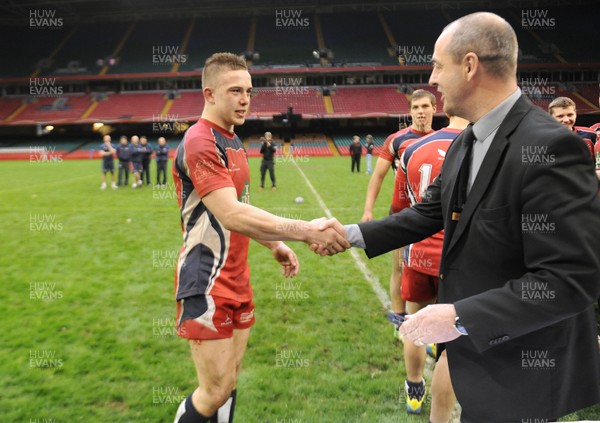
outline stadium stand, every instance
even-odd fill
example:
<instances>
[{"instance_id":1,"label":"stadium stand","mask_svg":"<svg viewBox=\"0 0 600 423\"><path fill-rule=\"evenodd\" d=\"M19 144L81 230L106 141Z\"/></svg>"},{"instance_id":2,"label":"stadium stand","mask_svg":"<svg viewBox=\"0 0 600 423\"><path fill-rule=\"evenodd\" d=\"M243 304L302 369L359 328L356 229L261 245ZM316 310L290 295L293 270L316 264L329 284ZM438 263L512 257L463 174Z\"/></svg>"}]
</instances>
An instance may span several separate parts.
<instances>
[{"instance_id":1,"label":"stadium stand","mask_svg":"<svg viewBox=\"0 0 600 423\"><path fill-rule=\"evenodd\" d=\"M433 52L433 46L439 34L434 31L427 30L430 28L442 28L450 22L439 10L427 10L429 11L413 12L409 11L401 12L393 12L385 13L385 18L388 25L400 50L404 50L405 65L430 65L430 58ZM395 65L399 61L395 58Z\"/></svg>"},{"instance_id":2,"label":"stadium stand","mask_svg":"<svg viewBox=\"0 0 600 423\"><path fill-rule=\"evenodd\" d=\"M326 140L322 141L310 142L294 141L294 156L332 156L333 154L330 149Z\"/></svg>"},{"instance_id":3,"label":"stadium stand","mask_svg":"<svg viewBox=\"0 0 600 423\"><path fill-rule=\"evenodd\" d=\"M11 124L18 124L53 123L55 124L62 123L68 123L78 119L90 104L90 97L87 95L70 95L59 97L50 97L36 98L29 102L25 108L10 121Z\"/></svg>"},{"instance_id":4,"label":"stadium stand","mask_svg":"<svg viewBox=\"0 0 600 423\"><path fill-rule=\"evenodd\" d=\"M573 85L575 85L577 92L581 95L587 100L593 104L598 104L599 96L599 87L597 83L577 83Z\"/></svg>"},{"instance_id":5,"label":"stadium stand","mask_svg":"<svg viewBox=\"0 0 600 423\"><path fill-rule=\"evenodd\" d=\"M320 20L325 46L333 52L334 56L332 62L343 64L360 63L397 64L394 57L390 56L387 48L389 44L382 26L375 13L337 13L335 14L324 14L320 16Z\"/></svg>"},{"instance_id":6,"label":"stadium stand","mask_svg":"<svg viewBox=\"0 0 600 423\"><path fill-rule=\"evenodd\" d=\"M331 97L333 104L335 113L346 113L354 115L379 114L395 114L406 113L408 110L408 102L405 95L399 91L397 86L393 86L373 87L366 86L362 87L338 87L332 93Z\"/></svg>"},{"instance_id":7,"label":"stadium stand","mask_svg":"<svg viewBox=\"0 0 600 423\"><path fill-rule=\"evenodd\" d=\"M341 156L349 156L349 147L352 143L353 135L339 135L333 137L334 142L337 149ZM377 135L373 134L373 138L375 146L373 155L378 157L380 153L387 135ZM361 135L361 143L364 147L366 143L363 135ZM366 155L366 148L363 153Z\"/></svg>"},{"instance_id":8,"label":"stadium stand","mask_svg":"<svg viewBox=\"0 0 600 423\"><path fill-rule=\"evenodd\" d=\"M313 17L305 15L300 14L301 18L286 18L295 20L300 19L300 23L306 23L309 25L304 27L298 26L294 30L283 27L284 22L282 17L280 21L273 15L256 17L256 34L254 46L250 49L260 53L260 59L255 63L263 65L281 65L300 64L303 66L307 63L313 63L312 51L317 48L317 41L315 36L314 21Z\"/></svg>"},{"instance_id":9,"label":"stadium stand","mask_svg":"<svg viewBox=\"0 0 600 423\"><path fill-rule=\"evenodd\" d=\"M172 106L168 109L167 114L173 116L177 119L188 119L195 120L199 118L202 112L204 105L204 99L201 91L184 91L179 93L173 101Z\"/></svg>"},{"instance_id":10,"label":"stadium stand","mask_svg":"<svg viewBox=\"0 0 600 423\"><path fill-rule=\"evenodd\" d=\"M22 103L23 99L20 97L0 97L0 121L5 119L11 115Z\"/></svg>"},{"instance_id":11,"label":"stadium stand","mask_svg":"<svg viewBox=\"0 0 600 423\"><path fill-rule=\"evenodd\" d=\"M168 101L168 91L112 93L97 103L83 119L84 114L92 102L90 95L70 95L34 98L22 96L0 98L0 117L5 124L18 125L41 123L68 123L102 121L150 122L157 119L162 111L165 120L196 121L201 114L204 103L201 91L189 90L174 93L172 101ZM340 86L330 91L334 114L327 114L320 88L312 87L289 86L273 88L258 88L254 90L249 118L261 118L283 113L291 106L306 118L312 118L329 116L344 117L393 116L409 114L408 98L411 94L403 94L397 85L384 86ZM521 81L522 90L536 104L545 110L552 99L559 96L566 96L575 100L579 114L599 112L597 105L598 96L597 83L566 84L546 82L541 83ZM427 89L436 96L438 115L442 114L443 107L440 95L434 87L419 84L403 86L409 93L417 89Z\"/></svg>"},{"instance_id":12,"label":"stadium stand","mask_svg":"<svg viewBox=\"0 0 600 423\"><path fill-rule=\"evenodd\" d=\"M60 31L44 31L41 37L39 31L28 27L22 27L16 28L12 26L4 26L0 25L0 48L5 59L0 67L0 76L5 77L16 77L31 76L35 70L41 66L46 67L52 66L53 60L52 54L62 41L68 37L73 29L72 27L66 27ZM27 54L22 53L27 50Z\"/></svg>"},{"instance_id":13,"label":"stadium stand","mask_svg":"<svg viewBox=\"0 0 600 423\"><path fill-rule=\"evenodd\" d=\"M188 6L162 15L145 15L146 10L133 10L128 18L109 16L98 20L97 12L78 4L72 9L91 13L87 19L65 19L65 25L57 30L43 30L31 28L14 15L12 24L0 27L0 44L6 57L0 72L0 132L14 139L39 131L39 126L69 124L71 128L59 127L66 138L82 133L88 138L95 137L90 124L99 121L116 126L123 132L151 133L153 122L186 121L191 124L200 117L204 103L199 84L199 72L206 58L215 51L258 52L261 57L251 57L254 91L247 124L238 130L242 136L265 129L276 131L289 123L272 121L272 117L286 112L290 106L304 119L293 132L323 131L321 151L312 139L295 139L295 146L303 148L310 154L347 154L346 145L335 134L351 132L355 119L369 124L370 131L357 130L363 139L366 132L392 132L398 119L405 120L408 115L408 97L413 90L423 88L435 94L438 104L437 120L443 116L440 94L427 84L430 58L439 29L457 17L475 11L472 4L460 2L455 8L437 7L417 10L403 7L352 9L322 8L290 11L303 23L292 28L280 26L273 10L250 13L244 9L232 14L215 14L205 10L187 13ZM530 28L522 24L523 7L508 7L496 10L511 22L517 32L521 48L519 72L522 86L534 103L545 110L552 99L563 94L576 102L581 126L598 121L598 96L599 45L589 41L597 39L600 29L595 23L595 6L536 8L556 21L556 29ZM36 78L55 78L51 83L64 87L64 94L44 97L30 93ZM183 54L187 59L177 67L154 61L155 48L159 54ZM316 60L311 53L323 46L334 53L329 62ZM542 81L538 93L526 84L536 78ZM111 57L118 61L106 68L99 62ZM402 52L405 66L399 66L398 54ZM68 15L68 9L57 7L59 14Z\"/></svg>"},{"instance_id":14,"label":"stadium stand","mask_svg":"<svg viewBox=\"0 0 600 423\"><path fill-rule=\"evenodd\" d=\"M118 119L134 121L138 121L142 120L151 121L153 117L160 114L164 106L166 101L164 93L160 92L147 92L143 93L128 93L114 94L109 96L104 100L98 102L98 106L94 109L88 117L91 119L108 121Z\"/></svg>"},{"instance_id":15,"label":"stadium stand","mask_svg":"<svg viewBox=\"0 0 600 423\"><path fill-rule=\"evenodd\" d=\"M249 33L250 21L247 17L231 16L223 17L216 16L209 18L196 18L191 36L186 50L189 54L188 59L185 64L181 65L179 71L187 71L200 70L206 60L212 53L220 51L227 51L236 53L240 53L246 50L247 38ZM180 22L178 24L187 29L189 21Z\"/></svg>"},{"instance_id":16,"label":"stadium stand","mask_svg":"<svg viewBox=\"0 0 600 423\"><path fill-rule=\"evenodd\" d=\"M123 23L109 23L95 23L78 26L73 34L60 49L54 57L52 61L52 65L42 71L41 75L48 76L73 75L89 75L98 74L102 68L98 60L103 60L112 54L120 39L127 29L127 25Z\"/></svg>"},{"instance_id":17,"label":"stadium stand","mask_svg":"<svg viewBox=\"0 0 600 423\"><path fill-rule=\"evenodd\" d=\"M540 51L550 53L556 61L567 63L593 63L598 61L598 55L594 52L595 48L590 40L597 40L600 36L600 31L596 23L586 24L587 16L597 16L598 12L597 7L581 5L558 8L553 7L540 9L526 9L530 15L538 17L538 21L529 17L536 27L530 28L524 28L527 24L527 16L522 15L525 11L521 10L521 14L515 13L517 19L511 22L517 27L520 44L525 32L530 32ZM547 23L548 27L543 26Z\"/></svg>"},{"instance_id":18,"label":"stadium stand","mask_svg":"<svg viewBox=\"0 0 600 423\"><path fill-rule=\"evenodd\" d=\"M322 95L319 89L312 87L290 86L284 86L275 88L259 88L254 90L251 102L251 114L258 115L270 115L285 112L289 105L293 107L295 113L315 115L313 114L318 114L322 115L326 113Z\"/></svg>"},{"instance_id":19,"label":"stadium stand","mask_svg":"<svg viewBox=\"0 0 600 423\"><path fill-rule=\"evenodd\" d=\"M329 146L327 138L324 134L298 134L293 140L293 151L291 151L291 143L284 143L282 139L274 136L273 140L278 148L276 157L282 157L281 160L291 160L291 157L313 157L317 156L321 157L334 155ZM261 135L252 135L245 140L246 150L249 157L261 157L260 151L261 145L259 139Z\"/></svg>"},{"instance_id":20,"label":"stadium stand","mask_svg":"<svg viewBox=\"0 0 600 423\"><path fill-rule=\"evenodd\" d=\"M110 67L109 74L122 73L165 72L170 72L173 62L173 54L178 61L178 56L181 52L181 47L185 32L189 22L168 20L154 20L150 21L141 21L137 22L129 37L123 34L123 47L119 55L117 64Z\"/></svg>"}]
</instances>

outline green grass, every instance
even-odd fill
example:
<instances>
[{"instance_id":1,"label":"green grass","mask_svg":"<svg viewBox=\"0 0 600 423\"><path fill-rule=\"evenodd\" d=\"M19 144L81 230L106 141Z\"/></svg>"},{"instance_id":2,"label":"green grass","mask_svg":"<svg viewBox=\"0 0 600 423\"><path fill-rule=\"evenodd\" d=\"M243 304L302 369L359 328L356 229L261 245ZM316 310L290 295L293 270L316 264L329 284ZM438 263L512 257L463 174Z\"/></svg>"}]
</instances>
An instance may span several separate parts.
<instances>
[{"instance_id":1,"label":"green grass","mask_svg":"<svg viewBox=\"0 0 600 423\"><path fill-rule=\"evenodd\" d=\"M54 163L0 162L6 182L1 190L0 267L3 271L0 299L2 305L0 363L0 418L8 423L50 418L58 422L171 422L179 401L195 387L195 374L186 342L174 335L173 266L181 241L177 206L170 186L166 192L149 188L100 191L100 163L96 161L69 161ZM349 254L326 258L317 257L300 243L290 243L301 260L300 275L290 284L281 277L279 267L264 247L252 242L250 255L257 321L253 329L238 386L239 398L236 414L237 422L425 422L428 408L421 417L407 417L398 399L404 372L400 344L392 339L391 326L384 320L384 310ZM346 223L359 221L369 176L349 173L349 158L312 158L300 165L335 216ZM292 163L277 163L278 191L257 191L259 160L250 160L252 172L252 203L281 216L306 219L323 216L322 210ZM368 266L387 290L391 259L387 256L368 261ZM374 215L386 216L391 194L391 179L388 175ZM577 419L600 417L600 406L578 413ZM304 204L294 204L297 195L305 198Z\"/></svg>"}]
</instances>

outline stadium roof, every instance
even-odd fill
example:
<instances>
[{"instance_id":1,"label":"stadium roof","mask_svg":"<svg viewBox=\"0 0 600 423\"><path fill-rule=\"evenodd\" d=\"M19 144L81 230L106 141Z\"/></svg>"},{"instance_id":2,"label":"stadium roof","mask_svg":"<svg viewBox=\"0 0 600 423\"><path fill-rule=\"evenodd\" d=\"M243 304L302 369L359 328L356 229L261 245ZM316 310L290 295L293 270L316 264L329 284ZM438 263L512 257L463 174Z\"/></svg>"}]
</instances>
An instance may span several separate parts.
<instances>
[{"instance_id":1,"label":"stadium roof","mask_svg":"<svg viewBox=\"0 0 600 423\"><path fill-rule=\"evenodd\" d=\"M595 0L508 0L504 1L462 0L374 0L369 2L362 0L245 0L233 1L211 0L38 0L6 0L0 3L0 25L27 26L30 10L52 10L67 23L115 21L127 21L141 19L200 17L231 15L241 16L250 15L272 14L281 9L299 9L306 13L324 13L360 11L380 11L419 9L450 9L475 8L486 10L508 7L513 8L540 8L562 6L576 7L580 5L595 4Z\"/></svg>"}]
</instances>

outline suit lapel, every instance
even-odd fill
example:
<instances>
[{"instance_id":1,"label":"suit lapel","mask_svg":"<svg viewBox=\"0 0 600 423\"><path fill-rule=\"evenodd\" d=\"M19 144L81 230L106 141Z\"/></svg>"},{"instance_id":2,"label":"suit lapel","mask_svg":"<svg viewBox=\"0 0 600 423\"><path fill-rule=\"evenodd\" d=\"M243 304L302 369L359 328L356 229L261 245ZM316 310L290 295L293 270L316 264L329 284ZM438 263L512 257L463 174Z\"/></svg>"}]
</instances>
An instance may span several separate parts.
<instances>
[{"instance_id":1,"label":"suit lapel","mask_svg":"<svg viewBox=\"0 0 600 423\"><path fill-rule=\"evenodd\" d=\"M463 131L453 142L448 150L444 164L443 172L443 182L448 181L447 185L442 190L442 200L443 210L446 222L444 240L444 250L452 237L455 226L451 221L452 209L454 203L457 195L458 183L458 178L465 155L468 149L464 142L465 132ZM456 153L454 153L453 149L456 149Z\"/></svg>"},{"instance_id":2,"label":"suit lapel","mask_svg":"<svg viewBox=\"0 0 600 423\"><path fill-rule=\"evenodd\" d=\"M500 126L486 154L472 186L460 218L451 237L445 244L446 249L444 253L448 254L456 244L467 228L472 217L488 188L502 160L503 154L509 143L509 137L532 104L526 97L522 96L515 104L506 117ZM453 195L455 194L457 174L455 173L452 180L453 190ZM460 166L461 160L457 168Z\"/></svg>"}]
</instances>

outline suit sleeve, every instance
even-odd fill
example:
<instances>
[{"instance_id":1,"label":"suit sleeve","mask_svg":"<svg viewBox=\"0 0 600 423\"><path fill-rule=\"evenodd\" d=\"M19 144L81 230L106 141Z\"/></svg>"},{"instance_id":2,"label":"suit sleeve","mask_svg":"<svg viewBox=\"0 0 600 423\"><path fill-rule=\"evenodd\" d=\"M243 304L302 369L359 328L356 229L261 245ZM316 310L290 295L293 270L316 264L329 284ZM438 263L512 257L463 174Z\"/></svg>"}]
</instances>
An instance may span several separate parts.
<instances>
[{"instance_id":1,"label":"suit sleeve","mask_svg":"<svg viewBox=\"0 0 600 423\"><path fill-rule=\"evenodd\" d=\"M519 217L525 273L521 277L507 281L503 286L455 302L457 314L466 328L470 338L480 352L491 348L490 339L501 335L513 339L553 325L559 325L565 320L588 309L600 294L600 255L596 243L600 236L600 201L597 195L598 184L593 171L592 161L584 144L576 136L561 134L548 142L547 157L553 161L547 165L528 166L523 174L520 197L521 213Z\"/></svg>"},{"instance_id":2,"label":"suit sleeve","mask_svg":"<svg viewBox=\"0 0 600 423\"><path fill-rule=\"evenodd\" d=\"M404 210L380 220L361 223L359 227L364 238L366 246L365 252L369 258L375 257L403 246L423 240L443 229L443 216L441 202L441 173L428 188L422 202Z\"/></svg>"}]
</instances>

